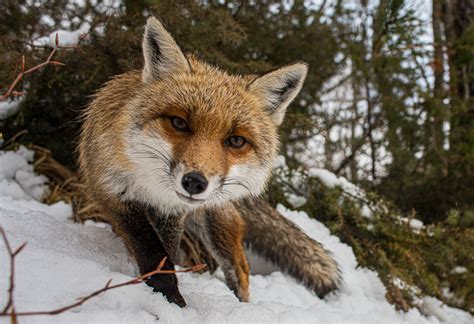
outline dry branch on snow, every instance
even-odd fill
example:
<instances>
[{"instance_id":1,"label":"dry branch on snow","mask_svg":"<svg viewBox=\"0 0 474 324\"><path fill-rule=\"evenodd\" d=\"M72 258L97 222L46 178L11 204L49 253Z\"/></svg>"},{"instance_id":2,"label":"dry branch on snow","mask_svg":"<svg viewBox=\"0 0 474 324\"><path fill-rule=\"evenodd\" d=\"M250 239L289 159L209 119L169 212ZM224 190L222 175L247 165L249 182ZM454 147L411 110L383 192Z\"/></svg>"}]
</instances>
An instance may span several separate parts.
<instances>
[{"instance_id":1,"label":"dry branch on snow","mask_svg":"<svg viewBox=\"0 0 474 324\"><path fill-rule=\"evenodd\" d=\"M166 257L162 259L155 270L127 281L112 285L112 279L108 280L104 287L92 292L86 296L78 298L77 301L67 305L50 310L30 311L16 312L15 308L14 299L15 275L15 257L22 251L26 244L26 242L22 244L17 248L13 249L3 228L0 226L0 235L1 235L8 253L10 261L10 282L8 292L8 299L7 303L0 314L0 317L10 317L12 323L17 323L17 317L23 316L56 315L80 306L90 299L110 290L126 286L142 283L148 278L154 275L178 273L196 272L201 270L207 266L204 264L199 264L189 268L178 270L163 270L166 261Z\"/></svg>"}]
</instances>

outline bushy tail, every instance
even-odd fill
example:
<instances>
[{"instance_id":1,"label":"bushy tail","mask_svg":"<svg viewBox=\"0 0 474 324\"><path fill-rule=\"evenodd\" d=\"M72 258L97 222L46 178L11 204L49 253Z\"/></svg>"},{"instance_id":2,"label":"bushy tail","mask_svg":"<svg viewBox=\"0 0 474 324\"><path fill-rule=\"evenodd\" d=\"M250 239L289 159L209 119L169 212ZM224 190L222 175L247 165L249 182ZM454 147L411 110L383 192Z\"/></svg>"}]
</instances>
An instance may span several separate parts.
<instances>
[{"instance_id":1,"label":"bushy tail","mask_svg":"<svg viewBox=\"0 0 474 324\"><path fill-rule=\"evenodd\" d=\"M305 234L294 224L283 216L262 199L249 199L236 203L236 205L247 225L245 243L252 251L270 261L283 270L287 272L309 288L315 291L319 298L338 288L341 281L341 277L337 262L331 257L330 253L323 248L321 244L315 241Z\"/></svg>"}]
</instances>

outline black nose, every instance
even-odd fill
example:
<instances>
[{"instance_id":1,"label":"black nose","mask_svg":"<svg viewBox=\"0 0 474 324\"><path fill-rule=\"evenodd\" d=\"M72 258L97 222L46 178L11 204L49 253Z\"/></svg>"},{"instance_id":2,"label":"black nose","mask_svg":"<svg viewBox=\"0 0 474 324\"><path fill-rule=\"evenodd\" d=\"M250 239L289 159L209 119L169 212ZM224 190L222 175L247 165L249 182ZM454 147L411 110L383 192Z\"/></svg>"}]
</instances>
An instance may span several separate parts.
<instances>
[{"instance_id":1,"label":"black nose","mask_svg":"<svg viewBox=\"0 0 474 324\"><path fill-rule=\"evenodd\" d=\"M198 173L192 172L184 175L182 179L182 185L183 187L188 193L193 194L197 194L201 193L205 191L208 185L208 182L204 176Z\"/></svg>"}]
</instances>

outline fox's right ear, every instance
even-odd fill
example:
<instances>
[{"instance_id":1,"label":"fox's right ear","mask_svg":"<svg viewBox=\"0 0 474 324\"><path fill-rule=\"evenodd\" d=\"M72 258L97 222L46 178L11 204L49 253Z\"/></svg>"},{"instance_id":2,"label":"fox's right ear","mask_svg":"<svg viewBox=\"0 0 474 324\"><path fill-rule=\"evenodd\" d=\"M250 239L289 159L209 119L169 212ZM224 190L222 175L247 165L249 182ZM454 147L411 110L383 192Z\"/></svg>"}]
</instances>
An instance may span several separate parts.
<instances>
[{"instance_id":1,"label":"fox's right ear","mask_svg":"<svg viewBox=\"0 0 474 324\"><path fill-rule=\"evenodd\" d=\"M144 59L144 67L142 73L142 80L146 83L156 80L161 80L174 73L185 72L190 72L191 68L187 59L169 32L164 27L162 23L157 18L153 17L148 18L142 43Z\"/></svg>"}]
</instances>

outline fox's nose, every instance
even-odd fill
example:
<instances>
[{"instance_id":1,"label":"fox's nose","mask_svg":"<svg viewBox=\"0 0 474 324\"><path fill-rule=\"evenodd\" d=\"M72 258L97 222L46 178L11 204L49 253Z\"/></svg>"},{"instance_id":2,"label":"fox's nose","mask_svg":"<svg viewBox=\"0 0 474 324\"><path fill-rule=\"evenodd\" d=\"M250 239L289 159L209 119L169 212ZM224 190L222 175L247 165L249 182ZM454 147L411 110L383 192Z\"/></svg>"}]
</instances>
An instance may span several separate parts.
<instances>
[{"instance_id":1,"label":"fox's nose","mask_svg":"<svg viewBox=\"0 0 474 324\"><path fill-rule=\"evenodd\" d=\"M185 190L192 195L193 194L197 194L201 193L205 191L208 185L208 182L204 176L200 174L195 172L191 172L184 175L182 179L182 185Z\"/></svg>"}]
</instances>

